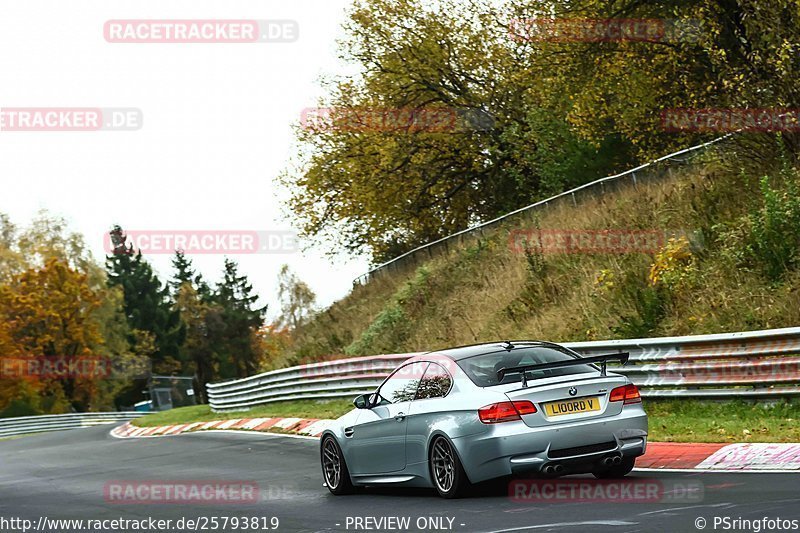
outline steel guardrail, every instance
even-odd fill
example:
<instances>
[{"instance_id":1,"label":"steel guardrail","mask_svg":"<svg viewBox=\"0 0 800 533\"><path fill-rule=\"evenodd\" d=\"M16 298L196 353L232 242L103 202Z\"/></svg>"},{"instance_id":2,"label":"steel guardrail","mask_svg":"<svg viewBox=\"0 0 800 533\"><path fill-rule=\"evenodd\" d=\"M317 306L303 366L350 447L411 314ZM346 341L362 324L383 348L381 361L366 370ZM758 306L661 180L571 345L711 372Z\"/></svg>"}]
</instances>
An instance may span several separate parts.
<instances>
[{"instance_id":1,"label":"steel guardrail","mask_svg":"<svg viewBox=\"0 0 800 533\"><path fill-rule=\"evenodd\" d=\"M769 398L800 395L800 370L800 327L719 334L562 343L585 356L616 352L630 352L630 361L625 367L609 365L613 371L626 375L640 388L644 397L751 398ZM207 385L209 402L214 411L246 410L254 406L278 401L350 397L373 391L394 368L417 353L393 354L332 360L271 371L246 378Z\"/></svg>"},{"instance_id":2,"label":"steel guardrail","mask_svg":"<svg viewBox=\"0 0 800 533\"><path fill-rule=\"evenodd\" d=\"M0 438L5 438L28 434L76 429L125 421L145 415L145 412L99 412L97 413L76 413L8 418L0 418Z\"/></svg>"}]
</instances>

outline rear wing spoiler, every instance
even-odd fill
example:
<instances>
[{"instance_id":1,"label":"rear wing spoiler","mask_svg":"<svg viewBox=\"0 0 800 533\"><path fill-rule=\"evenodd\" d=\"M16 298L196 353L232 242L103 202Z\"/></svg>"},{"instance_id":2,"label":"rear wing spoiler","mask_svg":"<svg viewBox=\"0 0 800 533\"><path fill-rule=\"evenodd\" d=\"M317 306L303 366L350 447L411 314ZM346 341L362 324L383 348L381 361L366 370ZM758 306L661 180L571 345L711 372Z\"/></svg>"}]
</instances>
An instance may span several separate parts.
<instances>
[{"instance_id":1,"label":"rear wing spoiler","mask_svg":"<svg viewBox=\"0 0 800 533\"><path fill-rule=\"evenodd\" d=\"M523 386L526 386L527 379L526 372L531 371L565 367L586 364L600 363L602 376L606 376L606 365L608 361L613 360L619 361L623 365L627 364L630 355L627 351L620 353L608 354L586 357L580 357L575 359L519 366L499 369L497 373L498 380L502 381L506 375L513 373L522 373L522 378Z\"/></svg>"}]
</instances>

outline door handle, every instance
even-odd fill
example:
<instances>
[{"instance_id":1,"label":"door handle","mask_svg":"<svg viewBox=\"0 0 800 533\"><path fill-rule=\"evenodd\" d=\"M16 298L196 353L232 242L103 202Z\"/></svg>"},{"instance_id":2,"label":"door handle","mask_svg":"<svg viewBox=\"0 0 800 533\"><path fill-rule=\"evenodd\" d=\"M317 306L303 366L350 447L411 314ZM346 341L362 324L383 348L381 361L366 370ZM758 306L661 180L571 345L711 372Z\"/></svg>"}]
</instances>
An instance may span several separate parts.
<instances>
[{"instance_id":1,"label":"door handle","mask_svg":"<svg viewBox=\"0 0 800 533\"><path fill-rule=\"evenodd\" d=\"M395 420L399 422L404 420L406 417L405 413L401 413L403 412L399 413L395 416Z\"/></svg>"}]
</instances>

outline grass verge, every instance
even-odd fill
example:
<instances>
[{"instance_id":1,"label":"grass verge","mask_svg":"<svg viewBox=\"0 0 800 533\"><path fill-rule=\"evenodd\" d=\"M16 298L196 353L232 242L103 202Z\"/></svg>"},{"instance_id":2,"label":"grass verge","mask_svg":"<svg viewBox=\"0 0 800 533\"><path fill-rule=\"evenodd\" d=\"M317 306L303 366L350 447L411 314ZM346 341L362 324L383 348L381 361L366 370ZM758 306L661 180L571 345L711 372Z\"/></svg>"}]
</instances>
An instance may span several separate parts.
<instances>
[{"instance_id":1,"label":"grass verge","mask_svg":"<svg viewBox=\"0 0 800 533\"><path fill-rule=\"evenodd\" d=\"M756 403L741 401L729 401L710 402L671 400L651 400L645 402L645 408L649 416L649 440L661 442L800 442L800 404L783 402L771 403L764 402Z\"/></svg>"},{"instance_id":2,"label":"grass verge","mask_svg":"<svg viewBox=\"0 0 800 533\"><path fill-rule=\"evenodd\" d=\"M131 424L142 427L148 427L240 418L291 417L324 419L329 418L337 418L353 408L352 401L348 399L344 400L305 400L278 402L254 407L248 411L219 413L213 413L208 405L200 405L169 410L152 414L133 420Z\"/></svg>"},{"instance_id":3,"label":"grass verge","mask_svg":"<svg viewBox=\"0 0 800 533\"><path fill-rule=\"evenodd\" d=\"M760 403L755 404L742 401L709 402L677 400L647 400L645 406L650 422L650 440L654 442L800 442L800 404L780 402L774 404ZM283 417L316 418L336 418L352 409L352 403L348 400L303 400L287 402L281 402L255 407L247 412L213 413L207 405L179 408L146 416L132 421L135 426L147 427L238 418Z\"/></svg>"}]
</instances>

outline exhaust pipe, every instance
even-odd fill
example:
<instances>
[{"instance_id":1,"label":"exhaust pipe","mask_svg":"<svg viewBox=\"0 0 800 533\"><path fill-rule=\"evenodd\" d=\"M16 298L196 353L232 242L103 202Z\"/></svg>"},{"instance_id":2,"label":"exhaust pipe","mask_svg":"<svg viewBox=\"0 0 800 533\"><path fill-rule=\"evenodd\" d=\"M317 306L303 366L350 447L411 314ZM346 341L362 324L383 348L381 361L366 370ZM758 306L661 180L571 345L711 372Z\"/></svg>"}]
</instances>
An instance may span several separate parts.
<instances>
[{"instance_id":1,"label":"exhaust pipe","mask_svg":"<svg viewBox=\"0 0 800 533\"><path fill-rule=\"evenodd\" d=\"M548 475L560 474L564 472L564 466L560 464L551 464L543 467L543 472Z\"/></svg>"},{"instance_id":2,"label":"exhaust pipe","mask_svg":"<svg viewBox=\"0 0 800 533\"><path fill-rule=\"evenodd\" d=\"M601 462L604 466L608 467L621 464L622 460L622 456L610 456L603 458Z\"/></svg>"}]
</instances>

